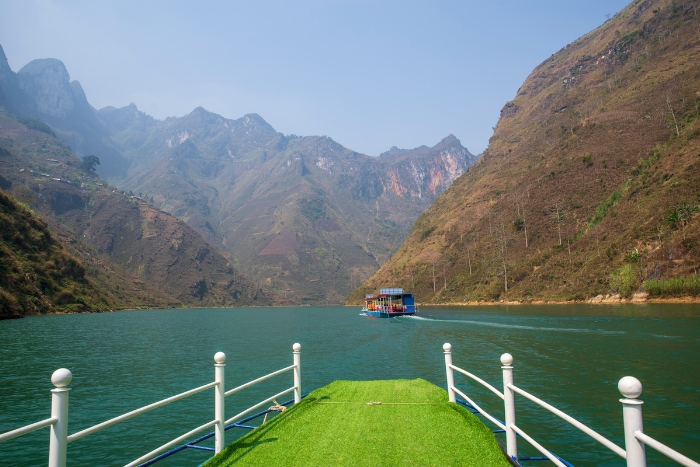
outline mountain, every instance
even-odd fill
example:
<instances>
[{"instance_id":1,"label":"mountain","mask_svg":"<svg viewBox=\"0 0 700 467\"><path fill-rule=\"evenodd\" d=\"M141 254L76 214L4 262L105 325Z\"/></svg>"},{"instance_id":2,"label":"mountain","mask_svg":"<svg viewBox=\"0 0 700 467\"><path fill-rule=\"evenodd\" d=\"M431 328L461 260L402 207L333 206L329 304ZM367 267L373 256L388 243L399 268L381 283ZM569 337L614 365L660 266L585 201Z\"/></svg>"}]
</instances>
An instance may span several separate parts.
<instances>
[{"instance_id":1,"label":"mountain","mask_svg":"<svg viewBox=\"0 0 700 467\"><path fill-rule=\"evenodd\" d=\"M99 155L101 162L98 172L103 176L110 177L123 175L127 167L126 161L110 141L110 133L97 116L96 111L88 102L81 85L76 79L72 81L64 64L59 60L50 58L33 60L15 74L10 68L4 51L0 45L0 106L17 115L37 119L50 125L58 137L72 148L73 152L82 157L88 155Z\"/></svg>"},{"instance_id":2,"label":"mountain","mask_svg":"<svg viewBox=\"0 0 700 467\"><path fill-rule=\"evenodd\" d=\"M97 111L89 104L79 82L72 81L62 61L55 59L35 59L14 74L0 48L0 107L25 118L24 123L36 126L39 120L79 156L96 155L101 160L96 172L123 191L133 193L186 222L216 248L229 256L233 264L280 300L291 303L342 303L348 293L378 269L390 256L405 237L417 216L477 159L452 134L431 148L401 149L394 147L377 158L353 152L327 137L282 135L256 113L232 121L199 107L184 117L157 121L132 105L122 108L107 107Z\"/></svg>"},{"instance_id":3,"label":"mountain","mask_svg":"<svg viewBox=\"0 0 700 467\"><path fill-rule=\"evenodd\" d=\"M186 221L214 245L229 252L235 265L272 293L298 303L341 303L350 291L375 271L399 245L416 217L477 159L452 134L431 148L422 147L411 150L393 149L379 158L366 156L345 148L330 138L286 136L278 132L256 113L232 121L199 107L184 117L155 121L132 105L121 109L107 107L97 113L112 134L112 139L130 164L125 179L113 180L121 188L153 201L156 206Z\"/></svg>"},{"instance_id":4,"label":"mountain","mask_svg":"<svg viewBox=\"0 0 700 467\"><path fill-rule=\"evenodd\" d=\"M96 271L96 281L115 285L110 290L115 302L137 306L227 306L271 303L270 299L231 266L230 262L185 223L172 216L149 205L142 200L111 188L65 146L41 122L0 113L0 180L4 189L27 204L71 244L75 254L81 253ZM120 286L120 278L125 273L127 280Z\"/></svg>"},{"instance_id":5,"label":"mountain","mask_svg":"<svg viewBox=\"0 0 700 467\"><path fill-rule=\"evenodd\" d=\"M478 162L452 184L415 223L408 238L396 254L348 298L350 303L361 303L363 293L371 292L382 286L402 286L415 291L422 302L454 303L476 301L580 300L631 297L647 279L696 275L700 249L700 216L696 215L700 198L700 128L697 120L700 107L700 39L695 6L669 0L636 0L602 25L552 55L533 70L513 99L505 105L487 150Z\"/></svg>"},{"instance_id":6,"label":"mountain","mask_svg":"<svg viewBox=\"0 0 700 467\"><path fill-rule=\"evenodd\" d=\"M50 232L47 225L35 216L26 208L14 200L5 191L0 188L0 281L0 320L22 316L26 314L44 313L50 310L69 311L88 311L108 308L107 302L94 285L87 279L85 267L77 258L70 254Z\"/></svg>"}]
</instances>

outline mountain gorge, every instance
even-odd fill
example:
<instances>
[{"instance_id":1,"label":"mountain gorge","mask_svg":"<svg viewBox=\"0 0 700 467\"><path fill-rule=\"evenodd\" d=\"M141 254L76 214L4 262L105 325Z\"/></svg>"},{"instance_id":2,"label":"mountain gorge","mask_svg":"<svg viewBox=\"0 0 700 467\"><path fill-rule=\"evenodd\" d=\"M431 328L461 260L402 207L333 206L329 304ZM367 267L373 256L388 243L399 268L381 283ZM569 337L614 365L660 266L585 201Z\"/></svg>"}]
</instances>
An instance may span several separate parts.
<instances>
[{"instance_id":1,"label":"mountain gorge","mask_svg":"<svg viewBox=\"0 0 700 467\"><path fill-rule=\"evenodd\" d=\"M232 121L200 107L183 117L159 121L138 110L134 104L121 108L108 107L98 110L91 107L78 81L72 81L62 61L54 59L35 59L14 74L0 48L0 106L28 122L41 121L78 156L98 155L97 172L121 191L128 192L145 217L144 211L156 206L154 219L167 213L185 221L216 250L279 303L342 303L349 293L378 269L402 242L417 216L477 159L452 134L432 147L423 146L409 150L394 148L375 158L349 150L326 136L301 137L279 133L261 117L253 113ZM102 232L96 232L74 211L76 223L70 227L102 252L110 242L107 225L118 229L136 221L125 204L119 215L107 218ZM114 250L120 264L130 267L145 255L142 250L132 251L130 238L117 236L125 242ZM99 197L90 196L90 203L99 203ZM86 210L85 203L79 202L76 209ZM123 226L111 225L123 218Z\"/></svg>"},{"instance_id":2,"label":"mountain gorge","mask_svg":"<svg viewBox=\"0 0 700 467\"><path fill-rule=\"evenodd\" d=\"M481 301L613 301L647 294L641 287L645 280L696 276L699 254L700 148L698 120L700 104L700 33L697 5L666 0L636 0L597 29L561 49L535 68L512 100L503 107L498 125L483 156L418 218L403 246L373 277L354 292L349 302L360 303L363 294L388 285L414 289L423 302L455 303Z\"/></svg>"},{"instance_id":3,"label":"mountain gorge","mask_svg":"<svg viewBox=\"0 0 700 467\"><path fill-rule=\"evenodd\" d=\"M120 187L152 202L161 209L185 220L212 244L230 253L233 263L272 293L286 300L307 303L341 303L352 289L368 277L390 256L407 233L414 219L443 191L477 159L452 135L432 147L390 151L378 158L366 156L345 148L328 137L308 137L286 136L277 132L256 113L232 121L198 107L188 116L157 122L131 106L120 109L108 108L99 111L99 116L114 135L113 139L130 163L126 178L115 181Z\"/></svg>"}]
</instances>

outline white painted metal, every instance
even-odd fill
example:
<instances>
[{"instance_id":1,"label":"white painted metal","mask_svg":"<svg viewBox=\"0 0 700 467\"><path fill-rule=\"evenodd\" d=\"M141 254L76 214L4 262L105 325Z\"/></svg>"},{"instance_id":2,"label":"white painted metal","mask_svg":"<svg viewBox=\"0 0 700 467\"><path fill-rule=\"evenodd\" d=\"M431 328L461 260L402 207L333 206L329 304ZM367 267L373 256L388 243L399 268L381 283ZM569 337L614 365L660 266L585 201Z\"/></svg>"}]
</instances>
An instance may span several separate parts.
<instances>
[{"instance_id":1,"label":"white painted metal","mask_svg":"<svg viewBox=\"0 0 700 467\"><path fill-rule=\"evenodd\" d=\"M463 398L485 417L488 419L501 429L505 430L506 426L486 412L471 399L455 387L451 388Z\"/></svg>"},{"instance_id":2,"label":"white painted metal","mask_svg":"<svg viewBox=\"0 0 700 467\"><path fill-rule=\"evenodd\" d=\"M549 451L520 429L515 425L511 425L512 429L527 441L540 452L543 454L555 464L559 467L567 467L560 460Z\"/></svg>"},{"instance_id":3,"label":"white painted metal","mask_svg":"<svg viewBox=\"0 0 700 467\"><path fill-rule=\"evenodd\" d=\"M301 401L302 396L301 389L301 379L300 356L300 352L301 346L298 342L293 345L293 355L294 377L294 403L297 404Z\"/></svg>"},{"instance_id":4,"label":"white painted metal","mask_svg":"<svg viewBox=\"0 0 700 467\"><path fill-rule=\"evenodd\" d=\"M226 355L222 352L217 352L214 357L215 362L215 381L217 385L214 389L214 418L217 422L215 426L215 453L219 453L225 445L225 380Z\"/></svg>"},{"instance_id":5,"label":"white painted metal","mask_svg":"<svg viewBox=\"0 0 700 467\"><path fill-rule=\"evenodd\" d=\"M263 381L282 373L296 369L294 365L289 366L271 373L234 388L226 392L225 395L227 397L233 394L256 384Z\"/></svg>"},{"instance_id":6,"label":"white painted metal","mask_svg":"<svg viewBox=\"0 0 700 467\"><path fill-rule=\"evenodd\" d=\"M503 392L504 396L506 435L506 449L507 453L512 459L517 460L517 438L516 433L512 427L515 426L515 403L514 392L509 386L513 384L513 357L508 353L504 353L500 359L502 364L504 388Z\"/></svg>"},{"instance_id":7,"label":"white painted metal","mask_svg":"<svg viewBox=\"0 0 700 467\"><path fill-rule=\"evenodd\" d=\"M644 403L636 398L642 393L642 386L640 381L635 378L630 376L626 376L621 379L618 384L618 389L625 398L619 400L623 405L623 414L627 467L646 467L646 460L644 443L639 440L635 435L636 432L643 433L642 404Z\"/></svg>"},{"instance_id":8,"label":"white painted metal","mask_svg":"<svg viewBox=\"0 0 700 467\"><path fill-rule=\"evenodd\" d=\"M54 417L38 422L4 433L0 435L0 443L7 441L12 439L32 432L45 427L51 425L55 424L58 420Z\"/></svg>"},{"instance_id":9,"label":"white painted metal","mask_svg":"<svg viewBox=\"0 0 700 467\"><path fill-rule=\"evenodd\" d=\"M70 443L90 434L91 434L131 418L135 416L195 394L215 386L219 383L215 382L212 382L199 387L143 407L106 421L94 426L68 436L68 442Z\"/></svg>"},{"instance_id":10,"label":"white painted metal","mask_svg":"<svg viewBox=\"0 0 700 467\"><path fill-rule=\"evenodd\" d=\"M220 422L217 420L213 420L190 431L178 437L143 456L126 465L125 467L134 467L154 457L172 447L188 439L195 434L213 426Z\"/></svg>"},{"instance_id":11,"label":"white painted metal","mask_svg":"<svg viewBox=\"0 0 700 467\"><path fill-rule=\"evenodd\" d=\"M295 390L295 386L290 388L275 395L266 399L236 415L230 419L226 420L225 425L228 425L232 423L246 415L256 409L286 394Z\"/></svg>"},{"instance_id":12,"label":"white painted metal","mask_svg":"<svg viewBox=\"0 0 700 467\"><path fill-rule=\"evenodd\" d=\"M51 380L55 387L51 391L52 395L51 418L55 418L56 422L51 424L50 433L49 452L48 467L66 467L67 448L68 414L69 393L71 389L67 387L72 380L72 374L69 369L62 368L55 371L52 375Z\"/></svg>"},{"instance_id":13,"label":"white painted metal","mask_svg":"<svg viewBox=\"0 0 700 467\"><path fill-rule=\"evenodd\" d=\"M452 347L450 343L445 343L443 347L445 359L446 372L447 384L447 389L449 402L456 402L454 387L454 377L452 361L452 356L451 351Z\"/></svg>"},{"instance_id":14,"label":"white painted metal","mask_svg":"<svg viewBox=\"0 0 700 467\"><path fill-rule=\"evenodd\" d=\"M504 398L504 394L499 391L495 388L480 378L464 370L453 365L449 367L459 372L478 382L498 396L502 401Z\"/></svg>"},{"instance_id":15,"label":"white painted metal","mask_svg":"<svg viewBox=\"0 0 700 467\"><path fill-rule=\"evenodd\" d=\"M634 434L636 438L644 443L684 466L689 467L700 467L700 464L683 455L645 434L640 431L636 431Z\"/></svg>"},{"instance_id":16,"label":"white painted metal","mask_svg":"<svg viewBox=\"0 0 700 467\"><path fill-rule=\"evenodd\" d=\"M598 433L572 417L520 388L511 384L509 387L514 391L520 394L556 415L558 416L602 444L623 458L626 458L626 454L624 450L609 440Z\"/></svg>"}]
</instances>

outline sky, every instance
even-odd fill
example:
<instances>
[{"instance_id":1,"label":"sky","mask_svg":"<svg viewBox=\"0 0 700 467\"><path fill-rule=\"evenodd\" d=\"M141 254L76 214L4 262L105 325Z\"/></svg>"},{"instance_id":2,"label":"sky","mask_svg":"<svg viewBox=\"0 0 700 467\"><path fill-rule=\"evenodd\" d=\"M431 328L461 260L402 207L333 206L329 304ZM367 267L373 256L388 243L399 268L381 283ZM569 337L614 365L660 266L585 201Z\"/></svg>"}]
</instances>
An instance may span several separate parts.
<instances>
[{"instance_id":1,"label":"sky","mask_svg":"<svg viewBox=\"0 0 700 467\"><path fill-rule=\"evenodd\" d=\"M239 118L248 113L258 113L280 133L302 135L326 135L352 150L375 156L394 146L406 148L435 144L452 133L475 155L485 150L503 104L512 99L530 72L550 55L606 21L629 2L616 0L384 1L377 0L213 1L107 1L0 0L0 40L14 72L36 58L58 58L64 62L72 78L79 81L93 107L137 105L139 109L158 119L185 115L199 106L228 118Z\"/></svg>"}]
</instances>

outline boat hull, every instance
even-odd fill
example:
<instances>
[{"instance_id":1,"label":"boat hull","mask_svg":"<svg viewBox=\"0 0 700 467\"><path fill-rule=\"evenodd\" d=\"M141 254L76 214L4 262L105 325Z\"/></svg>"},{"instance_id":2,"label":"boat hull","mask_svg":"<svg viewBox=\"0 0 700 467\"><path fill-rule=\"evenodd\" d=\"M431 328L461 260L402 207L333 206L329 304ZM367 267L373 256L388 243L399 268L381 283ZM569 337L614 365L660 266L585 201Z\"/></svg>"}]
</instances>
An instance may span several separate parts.
<instances>
[{"instance_id":1,"label":"boat hull","mask_svg":"<svg viewBox=\"0 0 700 467\"><path fill-rule=\"evenodd\" d=\"M392 312L382 311L375 311L363 310L363 312L366 316L382 318L389 318L394 317L403 316L416 315L415 311Z\"/></svg>"}]
</instances>

